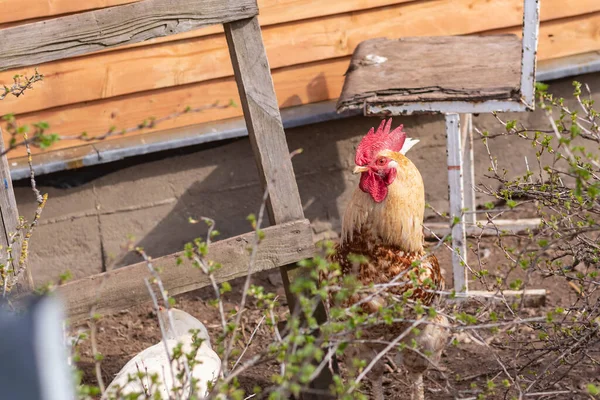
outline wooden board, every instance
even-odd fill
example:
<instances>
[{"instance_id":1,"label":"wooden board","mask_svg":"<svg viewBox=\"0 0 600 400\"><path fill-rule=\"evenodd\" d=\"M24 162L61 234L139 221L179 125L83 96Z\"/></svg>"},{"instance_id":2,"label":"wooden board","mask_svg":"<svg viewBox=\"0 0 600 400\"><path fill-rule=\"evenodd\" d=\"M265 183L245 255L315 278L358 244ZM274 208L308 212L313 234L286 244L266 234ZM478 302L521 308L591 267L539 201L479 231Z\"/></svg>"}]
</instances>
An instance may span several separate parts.
<instances>
[{"instance_id":1,"label":"wooden board","mask_svg":"<svg viewBox=\"0 0 600 400\"><path fill-rule=\"evenodd\" d=\"M304 217L302 206L281 117L273 85L270 69L261 35L261 29L257 17L249 19L237 21L224 25L225 31L245 120L263 188L268 192L267 207L271 224L279 224ZM289 308L292 313L297 309L298 301L296 297L290 290L290 283L295 277L287 273L295 266L292 264L279 266ZM314 390L327 390L333 382L331 372L325 368L308 386ZM324 306L320 304L314 315L317 322L321 324L328 321ZM308 400L323 398L320 396L305 394L301 399Z\"/></svg>"},{"instance_id":2,"label":"wooden board","mask_svg":"<svg viewBox=\"0 0 600 400\"><path fill-rule=\"evenodd\" d=\"M538 48L538 60L556 58L579 54L591 51L600 50L600 11L582 16L569 18L543 23L540 27L539 41ZM521 36L521 32L515 28L492 31L488 33L513 33Z\"/></svg>"},{"instance_id":3,"label":"wooden board","mask_svg":"<svg viewBox=\"0 0 600 400\"><path fill-rule=\"evenodd\" d=\"M233 22L224 26L245 119L263 187L269 191L268 205L271 224L279 224L304 217L302 207L285 135L265 49L262 41L259 20L255 18Z\"/></svg>"},{"instance_id":4,"label":"wooden board","mask_svg":"<svg viewBox=\"0 0 600 400\"><path fill-rule=\"evenodd\" d=\"M263 27L269 25L344 13L381 7L408 2L423 3L432 0L372 0L368 1L362 0L336 0L325 3L315 0L258 0L260 12L259 21ZM567 7L555 0L547 0L546 5L541 11L541 20L549 20L579 15L596 11L598 6L596 0L586 0L574 1ZM124 48L128 48L184 39L218 33L223 33L220 25L160 38L152 39L148 41L124 46ZM523 0L496 0L492 5L497 6L503 3L518 15L522 15ZM475 8L490 7L490 2L483 0L478 0L467 3L463 6L470 10ZM20 23L14 22L0 25L0 29L5 27L14 26ZM457 7L461 7L461 3L457 3ZM102 51L113 51L111 49Z\"/></svg>"},{"instance_id":5,"label":"wooden board","mask_svg":"<svg viewBox=\"0 0 600 400\"><path fill-rule=\"evenodd\" d=\"M12 265L14 271L18 270L21 253L22 243L22 236L20 236L13 241L11 236L16 233L19 225L19 217L7 156L0 156L0 244L3 255L2 259L5 260L7 255L6 250L12 240L12 256L13 260ZM30 268L26 268L23 274L23 278L17 284L22 287L22 291L29 291L33 289L33 281ZM0 145L0 153L4 152L4 140ZM0 138L3 138L2 131L0 128ZM21 235L26 233L22 231Z\"/></svg>"},{"instance_id":6,"label":"wooden board","mask_svg":"<svg viewBox=\"0 0 600 400\"><path fill-rule=\"evenodd\" d=\"M483 304L497 304L504 308L507 303L511 305L513 304L522 305L527 308L538 308L546 305L546 301L547 293L545 289L527 289L523 290L506 290L502 292L485 291L477 290L469 290L467 294L459 293L453 298L448 298L444 300L449 304L455 304L466 303L472 306L479 306Z\"/></svg>"},{"instance_id":7,"label":"wooden board","mask_svg":"<svg viewBox=\"0 0 600 400\"><path fill-rule=\"evenodd\" d=\"M67 314L71 322L88 318L92 306L96 304L98 314L109 314L151 300L143 279L151 276L146 263L139 263L111 271L95 275L65 284L57 289L58 296L63 300ZM264 229L265 237L259 247L253 272L257 272L274 268L286 264L294 263L312 255L314 251L311 228L308 220L300 220ZM214 275L219 283L247 275L249 262L248 247L254 242L254 233L250 233L213 243L209 250L209 259L222 264L223 268ZM187 292L210 285L209 279L199 270L193 267L186 261L181 265L177 265L177 258L182 255L178 253L153 260L153 265L162 269L161 278L170 296Z\"/></svg>"},{"instance_id":8,"label":"wooden board","mask_svg":"<svg viewBox=\"0 0 600 400\"><path fill-rule=\"evenodd\" d=\"M0 104L0 115L10 112L19 114L48 108L203 81L232 75L225 39L221 34L164 44L82 57L43 65L41 69L47 79L22 99L8 98ZM393 37L473 33L491 28L508 27L520 24L521 14L515 11L515 2L506 0L492 3L476 4L471 10L467 7L473 0L446 0L438 2L413 3L334 16L295 23L272 26L262 29L268 57L272 69L350 55L359 42L366 39L384 36ZM590 10L600 10L600 2L590 3L586 0L563 13L586 12ZM15 70L0 73L0 82L10 82ZM557 0L546 0L545 8L556 9ZM507 16L489 21L488 14L499 14ZM19 69L18 73L31 72L30 69Z\"/></svg>"},{"instance_id":9,"label":"wooden board","mask_svg":"<svg viewBox=\"0 0 600 400\"><path fill-rule=\"evenodd\" d=\"M99 50L147 40L154 38L192 30L204 26L229 22L258 15L258 8L255 0L174 0L167 2L163 0L144 0L140 2L56 18L51 20L22 25L0 30L0 71L18 67L34 65L93 52Z\"/></svg>"},{"instance_id":10,"label":"wooden board","mask_svg":"<svg viewBox=\"0 0 600 400\"><path fill-rule=\"evenodd\" d=\"M357 48L352 57L342 92L337 105L338 109L363 108L366 101L371 105L398 104L406 102L455 101L518 100L520 95L521 41L514 35L488 35L476 36L416 37L396 39L379 38L363 41ZM465 57L466 54L476 54L478 57ZM378 56L377 60L368 57Z\"/></svg>"},{"instance_id":11,"label":"wooden board","mask_svg":"<svg viewBox=\"0 0 600 400\"><path fill-rule=\"evenodd\" d=\"M150 116L160 117L184 109L187 105L198 106L218 100L225 104L231 99L238 101L237 89L232 77L194 84L124 96L111 100L105 100L66 107L59 107L22 116L19 120L23 125L43 121L51 123L52 131L62 134L78 134L86 130L90 135L104 133L110 126L115 126L119 129L135 126ZM349 57L273 70L273 79L280 108L338 98L340 94L345 72L349 62ZM576 18L542 24L538 60L552 59L556 54L569 55L600 49L600 38L594 39L590 29L597 26L596 31L600 30L600 15L598 13ZM205 122L240 116L241 107L213 111L197 114L189 114L160 125L159 130L174 128ZM64 141L54 145L53 150L81 145L79 141ZM9 159L25 155L23 148L9 153ZM552 34L552 41L546 40Z\"/></svg>"}]
</instances>

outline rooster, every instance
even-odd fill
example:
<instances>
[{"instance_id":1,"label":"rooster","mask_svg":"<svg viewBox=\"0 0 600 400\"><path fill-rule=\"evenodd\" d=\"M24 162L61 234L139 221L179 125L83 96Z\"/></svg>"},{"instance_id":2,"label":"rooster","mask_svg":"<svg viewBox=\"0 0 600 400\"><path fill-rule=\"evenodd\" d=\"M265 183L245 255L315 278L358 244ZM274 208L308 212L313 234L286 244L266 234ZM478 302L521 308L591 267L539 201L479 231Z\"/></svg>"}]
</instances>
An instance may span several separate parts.
<instances>
[{"instance_id":1,"label":"rooster","mask_svg":"<svg viewBox=\"0 0 600 400\"><path fill-rule=\"evenodd\" d=\"M363 285L392 283L381 296L365 292L355 295L342 305L347 306L358 303L366 313L373 313L388 305L387 299L402 298L428 306L437 298L436 291L443 289L444 284L437 258L433 254L427 255L424 250L423 222L425 202L423 180L417 168L404 154L419 141L406 137L402 125L391 131L392 118L382 121L377 130L372 128L359 144L356 152L354 174L360 174L360 181L343 215L341 240L330 259L340 264L342 276L354 274ZM412 399L424 399L423 374L430 364L438 362L449 335L447 318L439 314L431 321L418 325L418 332L413 330L400 341L408 344L398 357L410 374ZM364 333L370 343L359 347L359 357L368 362L387 346L381 342L390 342L406 331L412 324L407 322L371 327ZM384 365L381 360L370 372L373 398L380 400L384 399L383 384ZM350 254L365 256L358 266L347 258ZM410 346L416 342L418 348L414 349Z\"/></svg>"}]
</instances>

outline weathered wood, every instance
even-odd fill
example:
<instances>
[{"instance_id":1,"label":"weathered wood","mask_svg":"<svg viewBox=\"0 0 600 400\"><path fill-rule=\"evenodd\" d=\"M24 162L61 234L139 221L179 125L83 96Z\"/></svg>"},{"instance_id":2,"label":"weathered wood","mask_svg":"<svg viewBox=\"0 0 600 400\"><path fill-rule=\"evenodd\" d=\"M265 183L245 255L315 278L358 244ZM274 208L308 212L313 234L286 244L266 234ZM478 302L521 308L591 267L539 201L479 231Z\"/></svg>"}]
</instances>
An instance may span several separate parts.
<instances>
[{"instance_id":1,"label":"weathered wood","mask_svg":"<svg viewBox=\"0 0 600 400\"><path fill-rule=\"evenodd\" d=\"M263 187L267 190L269 195L267 203L271 224L279 224L292 219L303 218L304 215L288 148L268 62L265 51L258 19L254 18L238 21L224 25L225 32L234 70L245 119ZM294 294L290 292L290 283L298 272L288 271L292 265L279 267L290 311L295 312L297 301ZM326 367L308 386L317 391L327 391L333 380L331 372ZM314 316L318 323L326 323L327 317L323 304L319 304ZM303 393L302 400L308 400L329 397L320 395L316 397L308 393Z\"/></svg>"},{"instance_id":2,"label":"weathered wood","mask_svg":"<svg viewBox=\"0 0 600 400\"><path fill-rule=\"evenodd\" d=\"M232 75L225 37L212 29L202 29L191 32L196 35L203 35L190 40L179 40L173 43L132 48L118 47L119 51L103 52L85 57L78 57L44 65L42 72L48 77L43 84L43 90L30 91L24 98L7 98L0 105L0 115L10 112L18 114L54 107L156 89L205 81ZM509 27L520 22L521 14L515 11L512 2L503 1L490 3L469 9L470 0L446 0L435 3L435 8L429 3L406 3L383 9L375 9L292 23L265 27L264 17L269 16L271 23L278 20L263 7L259 19L262 25L264 40L271 68L279 68L350 55L360 41L384 35L396 37L408 36L469 34L488 29ZM15 72L26 73L28 70L19 69L0 73L0 82L10 82ZM600 1L594 5L571 7L576 10L600 10ZM485 17L490 14L507 15L507 17L490 20ZM551 0L545 7L553 7L556 0ZM422 24L422 20L431 20L433 24ZM207 37L206 31L214 34ZM272 9L279 8L272 3Z\"/></svg>"},{"instance_id":3,"label":"weathered wood","mask_svg":"<svg viewBox=\"0 0 600 400\"><path fill-rule=\"evenodd\" d=\"M269 214L272 223L280 223L301 218L304 216L283 127L261 33L257 18L253 18L229 23L224 26L245 119L263 186L268 187L269 197Z\"/></svg>"},{"instance_id":4,"label":"weathered wood","mask_svg":"<svg viewBox=\"0 0 600 400\"><path fill-rule=\"evenodd\" d=\"M146 263L140 263L95 275L65 284L57 289L57 293L64 302L67 314L72 322L89 317L91 307L96 304L98 314L109 314L139 304L150 299L143 279L151 276ZM253 273L296 262L312 255L314 251L309 220L301 220L270 227L264 229L265 237L258 248ZM224 266L215 275L217 282L223 282L247 275L249 262L248 248L254 243L254 232L213 243L210 247L208 258ZM177 260L183 253L177 253L153 260L153 266L162 268L161 278L170 295L180 294L211 285L208 277L185 261L182 265L177 265Z\"/></svg>"},{"instance_id":5,"label":"weathered wood","mask_svg":"<svg viewBox=\"0 0 600 400\"><path fill-rule=\"evenodd\" d=\"M495 236L499 234L506 234L510 235L523 234L529 231L534 231L541 225L541 218L531 218L529 219L516 219L512 220L498 219L489 224L485 220L477 222L477 225L466 225L466 235L470 237L487 236ZM442 237L450 233L449 223L435 222L425 224L425 237L429 239L434 239L437 237Z\"/></svg>"},{"instance_id":6,"label":"weathered wood","mask_svg":"<svg viewBox=\"0 0 600 400\"><path fill-rule=\"evenodd\" d=\"M149 40L153 38L185 32L208 25L224 23L254 16L258 13L256 0L144 0L137 3L129 4L62 17L0 30L0 70L33 65L80 55L112 47Z\"/></svg>"},{"instance_id":7,"label":"weathered wood","mask_svg":"<svg viewBox=\"0 0 600 400\"><path fill-rule=\"evenodd\" d=\"M295 219L303 218L303 211L279 109L258 20L254 18L224 25L225 32L247 127L262 185L268 192L267 207L271 224L276 224ZM289 278L286 266L282 266L281 271L288 302L292 311L296 300L289 290Z\"/></svg>"},{"instance_id":8,"label":"weathered wood","mask_svg":"<svg viewBox=\"0 0 600 400\"><path fill-rule=\"evenodd\" d=\"M515 35L495 35L493 36L431 37L414 37L391 40L384 38L368 40L361 43L354 52L338 104L338 110L355 109L362 109L365 103L377 105L438 101L454 101L517 100L519 96L521 55L521 43ZM464 57L465 54L477 54L477 57Z\"/></svg>"},{"instance_id":9,"label":"weathered wood","mask_svg":"<svg viewBox=\"0 0 600 400\"><path fill-rule=\"evenodd\" d=\"M452 303L463 302L480 304L481 303L504 303L506 301L510 305L517 303L522 303L524 307L532 308L543 307L546 302L546 296L547 294L545 289L528 289L524 290L508 290L496 293L494 292L475 290L470 290L467 294L457 293L453 299L446 299L447 302Z\"/></svg>"},{"instance_id":10,"label":"weathered wood","mask_svg":"<svg viewBox=\"0 0 600 400\"><path fill-rule=\"evenodd\" d=\"M2 245L2 259L5 260L7 255L6 249L11 241L11 236L17 232L17 228L19 224L19 216L11 178L7 155L0 156L0 221L2 225L0 227L0 245ZM18 264L21 255L22 237L21 235L12 242L13 270L19 269ZM33 287L33 279L30 269L26 268L23 275L23 279L18 283L24 291L30 291ZM1 127L0 130L0 154L4 151L4 143Z\"/></svg>"},{"instance_id":11,"label":"weathered wood","mask_svg":"<svg viewBox=\"0 0 600 400\"><path fill-rule=\"evenodd\" d=\"M468 289L468 273L466 265L467 259L467 251L465 231L465 221L463 212L464 206L463 170L460 129L460 120L458 114L446 114L445 118L447 147L447 164L449 188L451 230L452 238L452 249L453 287L456 292L466 292Z\"/></svg>"}]
</instances>

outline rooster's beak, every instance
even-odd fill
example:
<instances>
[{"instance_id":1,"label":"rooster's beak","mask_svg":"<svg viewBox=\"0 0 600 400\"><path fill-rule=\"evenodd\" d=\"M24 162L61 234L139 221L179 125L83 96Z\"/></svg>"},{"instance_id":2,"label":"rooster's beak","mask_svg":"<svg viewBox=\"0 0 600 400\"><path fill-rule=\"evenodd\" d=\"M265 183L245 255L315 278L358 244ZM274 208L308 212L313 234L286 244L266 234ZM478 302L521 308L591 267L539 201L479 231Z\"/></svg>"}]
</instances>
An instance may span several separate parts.
<instances>
[{"instance_id":1,"label":"rooster's beak","mask_svg":"<svg viewBox=\"0 0 600 400\"><path fill-rule=\"evenodd\" d=\"M368 171L368 167L364 166L356 166L353 171L353 174L357 174Z\"/></svg>"}]
</instances>

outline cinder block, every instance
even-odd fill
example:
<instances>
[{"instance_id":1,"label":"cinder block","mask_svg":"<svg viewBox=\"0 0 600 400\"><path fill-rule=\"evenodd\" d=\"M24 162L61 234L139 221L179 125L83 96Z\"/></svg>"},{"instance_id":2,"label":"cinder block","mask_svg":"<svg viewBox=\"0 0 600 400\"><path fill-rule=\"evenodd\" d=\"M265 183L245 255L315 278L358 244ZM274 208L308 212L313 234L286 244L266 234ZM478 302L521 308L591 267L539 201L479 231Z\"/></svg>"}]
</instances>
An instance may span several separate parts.
<instances>
[{"instance_id":1,"label":"cinder block","mask_svg":"<svg viewBox=\"0 0 600 400\"><path fill-rule=\"evenodd\" d=\"M56 282L61 274L69 270L75 279L91 275L102 271L102 262L100 246L100 236L96 217L87 217L51 224L41 225L36 228L30 242L30 252L29 263L36 287L51 281Z\"/></svg>"}]
</instances>

